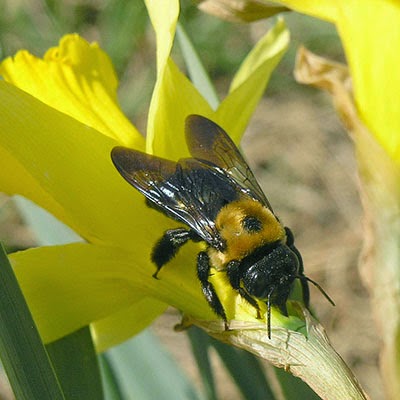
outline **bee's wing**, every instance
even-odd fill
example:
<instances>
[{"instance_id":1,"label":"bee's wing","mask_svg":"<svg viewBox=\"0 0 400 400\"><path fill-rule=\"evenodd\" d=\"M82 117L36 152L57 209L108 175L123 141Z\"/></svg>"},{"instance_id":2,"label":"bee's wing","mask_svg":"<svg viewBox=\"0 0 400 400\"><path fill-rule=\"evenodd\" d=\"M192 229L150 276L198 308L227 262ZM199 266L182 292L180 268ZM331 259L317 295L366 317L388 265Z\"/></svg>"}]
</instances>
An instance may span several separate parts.
<instances>
[{"instance_id":1,"label":"bee's wing","mask_svg":"<svg viewBox=\"0 0 400 400\"><path fill-rule=\"evenodd\" d=\"M122 176L151 202L169 216L186 224L190 227L203 239L216 248L222 248L223 244L214 223L218 211L226 204L238 198L239 192L224 175L219 174L215 169L195 159L181 159L178 163L143 153L132 149L121 147L117 147L112 150L111 156L114 164Z\"/></svg>"},{"instance_id":2,"label":"bee's wing","mask_svg":"<svg viewBox=\"0 0 400 400\"><path fill-rule=\"evenodd\" d=\"M212 121L200 115L191 115L187 117L185 128L187 145L192 156L200 160L204 160L222 169L232 179L233 179L243 192L264 204L272 211L272 207L263 192L246 162L236 146L229 136L222 128Z\"/></svg>"}]
</instances>

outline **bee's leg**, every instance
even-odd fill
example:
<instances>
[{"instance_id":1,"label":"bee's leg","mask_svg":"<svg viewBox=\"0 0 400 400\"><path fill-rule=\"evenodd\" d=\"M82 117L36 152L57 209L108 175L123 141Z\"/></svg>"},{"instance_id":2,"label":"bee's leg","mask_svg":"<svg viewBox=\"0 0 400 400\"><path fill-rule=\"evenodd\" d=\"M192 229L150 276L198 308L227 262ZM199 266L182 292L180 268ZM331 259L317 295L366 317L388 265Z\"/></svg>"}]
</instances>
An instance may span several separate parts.
<instances>
[{"instance_id":1,"label":"bee's leg","mask_svg":"<svg viewBox=\"0 0 400 400\"><path fill-rule=\"evenodd\" d=\"M304 276L304 268L301 254L295 246L294 243L294 238L293 234L289 228L285 227L286 236L287 240L286 243L289 248L295 253L299 262L299 270L298 274L301 276ZM302 293L303 301L306 307L309 308L310 296L309 286L308 283L307 279L300 279L301 284L302 288Z\"/></svg>"},{"instance_id":2,"label":"bee's leg","mask_svg":"<svg viewBox=\"0 0 400 400\"><path fill-rule=\"evenodd\" d=\"M240 282L240 261L233 260L228 263L227 268L227 274L231 285L246 301L256 309L257 313L257 319L261 319L261 314L259 306L256 300L252 297L241 287Z\"/></svg>"},{"instance_id":3,"label":"bee's leg","mask_svg":"<svg viewBox=\"0 0 400 400\"><path fill-rule=\"evenodd\" d=\"M157 270L153 275L154 278L158 279L157 276L161 268L173 258L176 254L181 246L185 244L189 239L197 240L198 236L192 231L188 229L182 228L176 228L178 229L167 230L164 234L155 245L152 252L151 257L152 262L157 266Z\"/></svg>"},{"instance_id":4,"label":"bee's leg","mask_svg":"<svg viewBox=\"0 0 400 400\"><path fill-rule=\"evenodd\" d=\"M225 329L228 330L229 328L228 326L226 314L221 302L212 284L208 280L210 272L210 266L209 257L206 252L201 252L198 254L197 265L197 275L202 287L202 291L204 296L212 309L216 314L224 320L225 325Z\"/></svg>"}]
</instances>

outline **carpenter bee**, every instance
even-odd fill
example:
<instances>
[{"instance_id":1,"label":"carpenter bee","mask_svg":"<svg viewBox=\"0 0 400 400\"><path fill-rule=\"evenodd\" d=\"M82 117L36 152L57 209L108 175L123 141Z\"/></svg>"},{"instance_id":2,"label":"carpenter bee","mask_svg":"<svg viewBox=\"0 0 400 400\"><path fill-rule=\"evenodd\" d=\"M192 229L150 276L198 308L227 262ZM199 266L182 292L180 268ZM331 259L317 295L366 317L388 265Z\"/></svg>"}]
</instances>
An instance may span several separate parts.
<instances>
[{"instance_id":1,"label":"carpenter bee","mask_svg":"<svg viewBox=\"0 0 400 400\"><path fill-rule=\"evenodd\" d=\"M197 259L197 275L207 302L215 313L225 321L225 327L228 328L226 312L209 278L211 268L226 272L230 284L257 312L257 317L261 318L257 300L265 301L267 306L267 327L269 339L271 335L271 307L276 306L284 315L288 315L286 304L295 280L299 279L302 289L302 295L305 306L309 306L309 282L315 285L333 305L334 303L318 284L304 275L302 257L295 246L292 232L280 222L244 159L226 132L213 121L198 115L190 115L185 122L186 142L192 158L185 158L175 162L123 147L115 147L111 154L112 160L122 177L146 197L148 204L186 226L168 230L154 246L151 257L156 266L155 279L162 267L170 261L188 240L206 242L207 249L199 253Z\"/></svg>"}]
</instances>

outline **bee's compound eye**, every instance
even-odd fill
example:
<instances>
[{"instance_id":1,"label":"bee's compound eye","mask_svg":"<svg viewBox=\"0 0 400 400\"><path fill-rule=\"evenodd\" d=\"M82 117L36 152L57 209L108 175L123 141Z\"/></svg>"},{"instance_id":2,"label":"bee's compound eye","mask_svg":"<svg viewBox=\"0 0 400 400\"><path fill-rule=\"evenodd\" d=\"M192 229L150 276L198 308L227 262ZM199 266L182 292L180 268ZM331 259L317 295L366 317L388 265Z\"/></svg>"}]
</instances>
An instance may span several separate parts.
<instances>
[{"instance_id":1,"label":"bee's compound eye","mask_svg":"<svg viewBox=\"0 0 400 400\"><path fill-rule=\"evenodd\" d=\"M263 229L262 223L259 219L253 216L246 216L242 221L242 225L245 230L249 233L254 233L259 232Z\"/></svg>"}]
</instances>

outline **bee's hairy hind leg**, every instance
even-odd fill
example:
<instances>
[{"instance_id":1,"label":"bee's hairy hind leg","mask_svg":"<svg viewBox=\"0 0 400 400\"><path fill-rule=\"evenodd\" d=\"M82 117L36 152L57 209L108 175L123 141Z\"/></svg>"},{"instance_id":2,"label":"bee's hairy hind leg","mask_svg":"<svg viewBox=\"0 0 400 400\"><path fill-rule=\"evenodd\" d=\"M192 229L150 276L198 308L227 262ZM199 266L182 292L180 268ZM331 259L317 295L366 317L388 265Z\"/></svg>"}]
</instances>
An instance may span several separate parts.
<instances>
[{"instance_id":1,"label":"bee's hairy hind leg","mask_svg":"<svg viewBox=\"0 0 400 400\"><path fill-rule=\"evenodd\" d=\"M197 265L197 275L202 287L203 294L213 311L220 317L224 320L225 330L229 330L229 327L225 311L219 298L212 284L208 280L210 273L210 262L208 254L205 252L201 252L198 254Z\"/></svg>"},{"instance_id":2,"label":"bee's hairy hind leg","mask_svg":"<svg viewBox=\"0 0 400 400\"><path fill-rule=\"evenodd\" d=\"M158 274L161 268L173 258L177 253L181 246L185 244L189 240L197 240L197 236L192 230L184 228L177 228L166 231L162 237L158 241L155 245L152 252L151 257L152 262L156 265L157 269L153 276L154 278L158 279Z\"/></svg>"}]
</instances>

